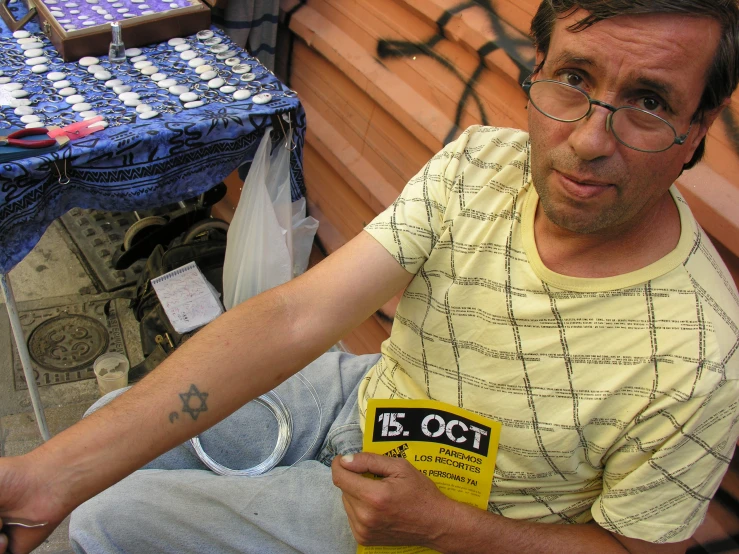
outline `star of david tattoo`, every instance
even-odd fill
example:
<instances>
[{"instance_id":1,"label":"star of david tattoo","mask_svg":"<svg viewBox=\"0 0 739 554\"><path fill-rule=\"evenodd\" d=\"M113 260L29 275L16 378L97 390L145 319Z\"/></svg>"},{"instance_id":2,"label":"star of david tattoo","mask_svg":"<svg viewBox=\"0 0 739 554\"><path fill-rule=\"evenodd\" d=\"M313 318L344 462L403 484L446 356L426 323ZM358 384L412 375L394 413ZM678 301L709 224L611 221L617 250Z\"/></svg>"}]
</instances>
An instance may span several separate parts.
<instances>
[{"instance_id":1,"label":"star of david tattoo","mask_svg":"<svg viewBox=\"0 0 739 554\"><path fill-rule=\"evenodd\" d=\"M201 412L207 411L206 400L209 394L205 392L201 393L193 383L188 392L179 394L179 395L183 402L183 407L182 412L190 414L193 420L197 420ZM196 406L191 406L191 399L196 398L200 401L199 402L195 401ZM169 420L173 422L171 415Z\"/></svg>"}]
</instances>

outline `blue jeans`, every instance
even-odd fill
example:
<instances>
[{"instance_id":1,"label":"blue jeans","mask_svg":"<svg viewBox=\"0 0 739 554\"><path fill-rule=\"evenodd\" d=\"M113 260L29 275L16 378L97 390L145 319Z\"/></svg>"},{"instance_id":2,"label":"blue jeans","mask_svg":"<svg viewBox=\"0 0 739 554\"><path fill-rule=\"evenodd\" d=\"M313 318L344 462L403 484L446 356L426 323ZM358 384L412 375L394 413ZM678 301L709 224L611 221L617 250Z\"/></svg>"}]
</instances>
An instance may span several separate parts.
<instances>
[{"instance_id":1,"label":"blue jeans","mask_svg":"<svg viewBox=\"0 0 739 554\"><path fill-rule=\"evenodd\" d=\"M252 553L257 554L310 553L355 554L356 547L341 500L341 491L333 485L329 465L334 456L362 451L362 438L357 407L357 386L379 355L357 356L341 353L327 353L300 372L316 388L322 412L320 416L315 399L301 379L293 377L275 389L293 417L293 438L285 456L279 466L258 477L216 476L201 463L188 442L175 448L79 507L73 512L70 525L70 541L75 552L95 554L112 553ZM277 435L277 424L270 410L253 401L200 436L201 444L209 456L226 467L240 469L256 465L272 453ZM94 411L124 391L116 391L99 400L87 413Z\"/></svg>"}]
</instances>

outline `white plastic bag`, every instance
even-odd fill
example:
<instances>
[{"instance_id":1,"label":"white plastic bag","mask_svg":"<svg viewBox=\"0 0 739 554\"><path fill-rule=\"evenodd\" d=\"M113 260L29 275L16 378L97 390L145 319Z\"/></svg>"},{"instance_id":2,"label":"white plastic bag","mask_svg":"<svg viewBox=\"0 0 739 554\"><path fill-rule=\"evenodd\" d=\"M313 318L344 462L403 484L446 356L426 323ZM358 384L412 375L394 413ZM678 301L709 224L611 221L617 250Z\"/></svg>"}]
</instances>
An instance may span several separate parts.
<instances>
[{"instance_id":1,"label":"white plastic bag","mask_svg":"<svg viewBox=\"0 0 739 554\"><path fill-rule=\"evenodd\" d=\"M286 282L295 275L303 272L307 266L312 243L318 224L314 218L305 216L305 199L291 203L290 178L290 153L284 141L277 146L270 156L272 127L265 131L245 181L240 200L229 228L223 273L224 305L228 309L266 290Z\"/></svg>"}]
</instances>

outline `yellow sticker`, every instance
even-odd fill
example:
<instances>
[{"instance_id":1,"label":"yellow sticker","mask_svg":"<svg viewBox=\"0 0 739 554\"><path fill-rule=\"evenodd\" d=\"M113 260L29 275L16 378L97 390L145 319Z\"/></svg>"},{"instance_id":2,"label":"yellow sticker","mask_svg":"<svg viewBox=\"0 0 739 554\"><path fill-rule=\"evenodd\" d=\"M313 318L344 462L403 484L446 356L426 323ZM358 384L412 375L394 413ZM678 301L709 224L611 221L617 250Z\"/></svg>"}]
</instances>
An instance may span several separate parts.
<instances>
[{"instance_id":1,"label":"yellow sticker","mask_svg":"<svg viewBox=\"0 0 739 554\"><path fill-rule=\"evenodd\" d=\"M363 451L394 457L404 458L433 481L442 493L450 498L486 510L492 483L501 427L500 423L480 416L464 409L440 402L428 400L401 400L373 399L368 401L363 447ZM359 545L357 554L427 554L435 552L423 547L400 547L396 546L366 547Z\"/></svg>"}]
</instances>

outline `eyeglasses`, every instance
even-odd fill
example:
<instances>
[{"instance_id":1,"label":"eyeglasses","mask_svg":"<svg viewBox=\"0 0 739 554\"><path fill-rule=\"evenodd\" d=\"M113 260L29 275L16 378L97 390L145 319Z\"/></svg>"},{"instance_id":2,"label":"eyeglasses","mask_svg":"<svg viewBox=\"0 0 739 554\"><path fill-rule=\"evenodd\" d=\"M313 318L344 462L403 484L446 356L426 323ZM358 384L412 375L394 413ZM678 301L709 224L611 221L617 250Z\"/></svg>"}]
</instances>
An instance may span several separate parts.
<instances>
[{"instance_id":1,"label":"eyeglasses","mask_svg":"<svg viewBox=\"0 0 739 554\"><path fill-rule=\"evenodd\" d=\"M598 105L609 110L606 126L607 131L612 131L618 141L628 147L641 152L654 153L666 151L674 145L683 145L687 139L692 128L692 122L686 134L679 136L671 123L651 112L630 106L616 107L601 101L593 99L585 92L577 87L553 80L525 81L523 88L535 108L549 118L562 122L576 122L587 117L592 111L592 105Z\"/></svg>"}]
</instances>

